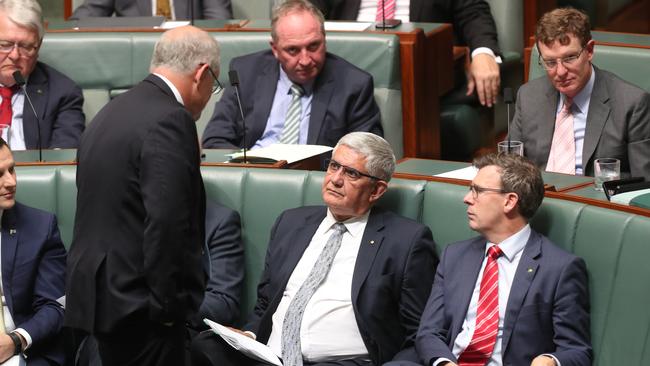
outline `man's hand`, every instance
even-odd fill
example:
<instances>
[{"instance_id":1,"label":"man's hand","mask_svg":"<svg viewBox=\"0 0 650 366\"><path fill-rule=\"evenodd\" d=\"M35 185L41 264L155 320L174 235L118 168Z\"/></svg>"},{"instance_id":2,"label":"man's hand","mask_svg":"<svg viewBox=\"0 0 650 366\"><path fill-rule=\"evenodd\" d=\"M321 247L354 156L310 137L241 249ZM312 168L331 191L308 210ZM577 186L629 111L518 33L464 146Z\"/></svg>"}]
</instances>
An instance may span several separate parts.
<instances>
[{"instance_id":1,"label":"man's hand","mask_svg":"<svg viewBox=\"0 0 650 366\"><path fill-rule=\"evenodd\" d=\"M242 331L242 330L230 327L226 327L229 329L234 332L241 334L248 337L252 339L255 339L255 337L249 332Z\"/></svg>"},{"instance_id":2,"label":"man's hand","mask_svg":"<svg viewBox=\"0 0 650 366\"><path fill-rule=\"evenodd\" d=\"M3 363L14 355L15 345L11 338L6 334L0 334L0 363Z\"/></svg>"},{"instance_id":3,"label":"man's hand","mask_svg":"<svg viewBox=\"0 0 650 366\"><path fill-rule=\"evenodd\" d=\"M541 355L539 356L538 356L531 362L531 366L556 366L555 360L552 357Z\"/></svg>"},{"instance_id":4,"label":"man's hand","mask_svg":"<svg viewBox=\"0 0 650 366\"><path fill-rule=\"evenodd\" d=\"M480 103L485 106L492 107L496 102L500 86L500 74L499 67L494 57L489 54L482 53L474 56L467 72L468 85L467 88L467 95L471 95L476 88Z\"/></svg>"}]
</instances>

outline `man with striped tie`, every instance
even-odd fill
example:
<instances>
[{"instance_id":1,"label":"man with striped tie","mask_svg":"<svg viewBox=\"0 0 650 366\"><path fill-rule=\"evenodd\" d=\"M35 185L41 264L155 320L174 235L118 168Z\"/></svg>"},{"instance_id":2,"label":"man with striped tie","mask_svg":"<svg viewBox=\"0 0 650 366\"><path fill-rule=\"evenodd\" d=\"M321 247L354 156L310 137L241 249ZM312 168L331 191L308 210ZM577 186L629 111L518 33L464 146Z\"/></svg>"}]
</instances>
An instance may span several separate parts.
<instances>
[{"instance_id":1,"label":"man with striped tie","mask_svg":"<svg viewBox=\"0 0 650 366\"><path fill-rule=\"evenodd\" d=\"M373 79L371 75L339 57L326 51L326 45L323 16L317 8L306 0L289 0L280 3L274 10L271 27L271 49L232 59L230 70L238 71L241 102L246 124L244 132L234 88L227 87L222 97L215 107L214 113L203 134L203 148L260 148L276 143L293 144L312 144L334 146L341 137L349 132L360 131L383 135L379 109L374 99Z\"/></svg>"},{"instance_id":2,"label":"man with striped tie","mask_svg":"<svg viewBox=\"0 0 650 366\"><path fill-rule=\"evenodd\" d=\"M416 341L417 352L426 366L450 365L471 366L531 365L536 366L591 366L592 353L590 340L588 279L584 260L553 245L549 239L531 229L528 222L541 203L544 196L543 181L539 169L526 159L514 154L493 154L477 159L474 164L479 170L464 198L470 227L482 236L450 245L443 252L429 300L423 313Z\"/></svg>"}]
</instances>

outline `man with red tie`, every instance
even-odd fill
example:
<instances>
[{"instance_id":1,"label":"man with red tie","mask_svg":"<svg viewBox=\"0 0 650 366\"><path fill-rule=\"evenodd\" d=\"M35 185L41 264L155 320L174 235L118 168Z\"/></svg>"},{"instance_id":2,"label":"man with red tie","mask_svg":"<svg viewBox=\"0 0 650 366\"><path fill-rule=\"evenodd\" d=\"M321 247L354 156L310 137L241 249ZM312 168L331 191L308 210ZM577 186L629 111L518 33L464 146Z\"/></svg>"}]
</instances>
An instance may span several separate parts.
<instances>
[{"instance_id":1,"label":"man with red tie","mask_svg":"<svg viewBox=\"0 0 650 366\"><path fill-rule=\"evenodd\" d=\"M13 150L37 149L39 145L44 148L76 148L85 125L85 118L82 108L84 99L80 88L70 79L50 66L38 61L38 52L41 46L44 33L43 20L40 6L36 0L5 0L0 2L0 124L11 126L8 132L3 131L2 136ZM16 70L28 81L25 86L38 117L34 113L27 101L24 90L17 86L14 77Z\"/></svg>"},{"instance_id":2,"label":"man with red tie","mask_svg":"<svg viewBox=\"0 0 650 366\"><path fill-rule=\"evenodd\" d=\"M450 245L443 252L428 302L422 316L416 340L416 350L426 366L514 365L553 366L591 366L592 352L590 342L589 301L587 271L583 260L557 247L547 238L531 229L528 222L542 202L544 195L543 181L539 169L526 159L514 154L490 154L473 162L479 170L464 198L470 227L482 236Z\"/></svg>"}]
</instances>

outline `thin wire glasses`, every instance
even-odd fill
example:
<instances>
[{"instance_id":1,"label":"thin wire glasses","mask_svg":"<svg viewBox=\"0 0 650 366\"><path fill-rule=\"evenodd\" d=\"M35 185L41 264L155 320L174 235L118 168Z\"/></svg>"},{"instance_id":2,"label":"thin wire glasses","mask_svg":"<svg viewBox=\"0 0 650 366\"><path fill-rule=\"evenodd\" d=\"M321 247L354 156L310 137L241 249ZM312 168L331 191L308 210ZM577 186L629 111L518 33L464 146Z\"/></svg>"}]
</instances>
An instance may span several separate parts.
<instances>
[{"instance_id":1,"label":"thin wire glasses","mask_svg":"<svg viewBox=\"0 0 650 366\"><path fill-rule=\"evenodd\" d=\"M343 173L345 177L352 181L356 181L362 177L367 177L374 180L383 180L383 179L361 172L351 167L343 165L339 163L333 159L329 159L327 163L328 163L327 167L328 172L335 173L341 169L343 169Z\"/></svg>"},{"instance_id":2,"label":"thin wire glasses","mask_svg":"<svg viewBox=\"0 0 650 366\"><path fill-rule=\"evenodd\" d=\"M21 43L22 42L16 42L5 40L0 40L0 53L6 54L10 53L15 49L17 49L18 53L21 57L31 57L35 55L38 49L38 45Z\"/></svg>"},{"instance_id":3,"label":"thin wire glasses","mask_svg":"<svg viewBox=\"0 0 650 366\"><path fill-rule=\"evenodd\" d=\"M222 85L220 83L217 76L216 75L210 66L208 65L207 69L211 75L214 81L213 86L211 92L214 96L214 94L219 94L224 89ZM205 63L201 63L200 65L205 65Z\"/></svg>"},{"instance_id":4,"label":"thin wire glasses","mask_svg":"<svg viewBox=\"0 0 650 366\"><path fill-rule=\"evenodd\" d=\"M489 192L502 194L509 193L503 189L492 188L482 187L474 184L470 184L469 189L472 193L473 198L476 199L480 193L484 193Z\"/></svg>"},{"instance_id":5,"label":"thin wire glasses","mask_svg":"<svg viewBox=\"0 0 650 366\"><path fill-rule=\"evenodd\" d=\"M566 67L573 65L580 57L585 48L584 46L579 53L561 58L548 60L541 57L541 53L539 56L538 62L540 66L547 70L552 70L557 67L558 63L562 63L563 66Z\"/></svg>"}]
</instances>

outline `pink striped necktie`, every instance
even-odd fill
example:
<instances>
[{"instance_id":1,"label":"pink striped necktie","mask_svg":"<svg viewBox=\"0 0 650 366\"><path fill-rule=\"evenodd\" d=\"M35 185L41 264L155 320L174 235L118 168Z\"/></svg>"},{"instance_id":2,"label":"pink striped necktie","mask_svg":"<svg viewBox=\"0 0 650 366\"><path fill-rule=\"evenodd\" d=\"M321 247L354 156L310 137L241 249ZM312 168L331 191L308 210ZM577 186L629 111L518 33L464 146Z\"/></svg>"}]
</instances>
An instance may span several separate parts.
<instances>
[{"instance_id":1,"label":"pink striped necktie","mask_svg":"<svg viewBox=\"0 0 650 366\"><path fill-rule=\"evenodd\" d=\"M494 245L488 249L487 253L488 259L481 279L475 329L471 340L468 346L461 354L458 361L458 366L483 366L489 361L495 344L499 324L498 271L497 258L503 254L502 250L498 246Z\"/></svg>"},{"instance_id":2,"label":"pink striped necktie","mask_svg":"<svg viewBox=\"0 0 650 366\"><path fill-rule=\"evenodd\" d=\"M376 19L377 22L381 22L384 18L382 17L382 13L385 14L385 19L393 19L395 16L396 0L378 0Z\"/></svg>"},{"instance_id":3,"label":"pink striped necktie","mask_svg":"<svg viewBox=\"0 0 650 366\"><path fill-rule=\"evenodd\" d=\"M569 174L575 174L575 152L576 148L574 134L574 118L571 110L572 100L567 97L562 109L556 118L554 131L551 148L546 168L546 171Z\"/></svg>"}]
</instances>

